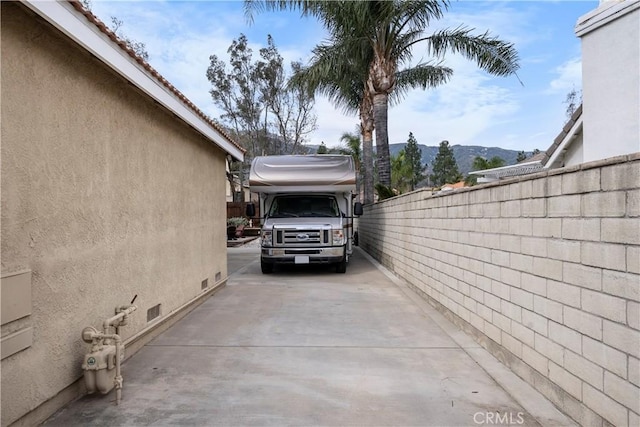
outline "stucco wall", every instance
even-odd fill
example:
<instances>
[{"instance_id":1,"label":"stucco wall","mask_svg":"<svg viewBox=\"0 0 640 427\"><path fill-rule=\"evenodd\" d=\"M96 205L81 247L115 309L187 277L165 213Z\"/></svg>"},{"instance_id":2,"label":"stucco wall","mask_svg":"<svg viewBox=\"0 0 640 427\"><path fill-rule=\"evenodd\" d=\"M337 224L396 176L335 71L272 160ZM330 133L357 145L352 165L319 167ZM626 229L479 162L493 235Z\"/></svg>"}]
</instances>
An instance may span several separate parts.
<instances>
[{"instance_id":1,"label":"stucco wall","mask_svg":"<svg viewBox=\"0 0 640 427\"><path fill-rule=\"evenodd\" d=\"M225 193L224 152L153 102L16 3L2 2L2 83L1 164L2 194L1 241L3 277L18 271L31 271L31 314L1 326L3 338L16 331L32 327L32 345L2 360L2 426L8 425L60 392L82 376L81 358L88 348L79 337L85 325L100 328L104 319L113 315L115 306L129 303L136 294L138 310L122 330L125 339L149 327L146 310L161 303L161 318L202 294L201 281L208 279L209 289L226 280Z\"/></svg>"},{"instance_id":2,"label":"stucco wall","mask_svg":"<svg viewBox=\"0 0 640 427\"><path fill-rule=\"evenodd\" d=\"M616 426L640 426L640 154L580 166L547 172L442 196L433 196L428 191L418 191L367 206L357 225L361 247L400 277L513 370L582 425L602 425L603 419Z\"/></svg>"},{"instance_id":3,"label":"stucco wall","mask_svg":"<svg viewBox=\"0 0 640 427\"><path fill-rule=\"evenodd\" d=\"M583 108L584 128L584 162L640 151L640 40L640 3L636 0L629 0L625 2L608 2L601 4L599 8L589 14L578 27L581 36L582 54Z\"/></svg>"}]
</instances>

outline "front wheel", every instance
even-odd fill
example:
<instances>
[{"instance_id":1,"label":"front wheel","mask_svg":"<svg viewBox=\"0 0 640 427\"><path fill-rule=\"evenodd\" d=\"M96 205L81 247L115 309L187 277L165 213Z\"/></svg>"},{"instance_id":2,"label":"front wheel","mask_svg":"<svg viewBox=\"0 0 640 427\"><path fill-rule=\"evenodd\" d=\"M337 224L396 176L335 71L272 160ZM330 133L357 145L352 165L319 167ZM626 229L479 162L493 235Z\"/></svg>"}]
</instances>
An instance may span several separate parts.
<instances>
[{"instance_id":1,"label":"front wheel","mask_svg":"<svg viewBox=\"0 0 640 427\"><path fill-rule=\"evenodd\" d=\"M341 261L336 264L336 273L342 273L340 274L346 273L347 265L347 257L345 253Z\"/></svg>"},{"instance_id":2,"label":"front wheel","mask_svg":"<svg viewBox=\"0 0 640 427\"><path fill-rule=\"evenodd\" d=\"M273 271L273 264L271 263L266 262L262 260L261 261L261 270L263 274L271 274Z\"/></svg>"}]
</instances>

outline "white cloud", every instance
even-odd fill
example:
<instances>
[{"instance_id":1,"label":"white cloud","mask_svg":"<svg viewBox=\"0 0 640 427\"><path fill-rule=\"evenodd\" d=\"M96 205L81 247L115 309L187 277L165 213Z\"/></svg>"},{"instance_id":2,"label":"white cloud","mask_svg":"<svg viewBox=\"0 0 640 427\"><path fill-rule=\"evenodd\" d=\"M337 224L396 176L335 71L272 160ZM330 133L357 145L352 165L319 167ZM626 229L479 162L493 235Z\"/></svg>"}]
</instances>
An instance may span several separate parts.
<instances>
[{"instance_id":1,"label":"white cloud","mask_svg":"<svg viewBox=\"0 0 640 427\"><path fill-rule=\"evenodd\" d=\"M571 59L557 67L554 71L554 73L557 77L550 81L547 92L552 94L557 93L565 94L574 89L579 90L582 86L582 73L581 58L577 57Z\"/></svg>"},{"instance_id":2,"label":"white cloud","mask_svg":"<svg viewBox=\"0 0 640 427\"><path fill-rule=\"evenodd\" d=\"M256 16L253 25L249 26L238 2L109 2L95 1L93 10L106 22L111 14L124 21L122 31L130 37L146 44L152 66L206 113L217 120L220 115L209 95L210 84L206 78L209 56L215 54L228 63L227 48L240 33L246 33L255 56L265 43L270 32L280 53L287 63L294 60L307 60L314 45L323 40L323 28L312 20L300 20L296 14ZM548 72L529 71L527 88L522 89L515 77L490 77L466 59L455 55L446 57L446 64L455 70L451 82L436 89L410 91L400 105L389 107L389 143L405 142L412 131L420 143L432 145L446 138L453 144L472 144L519 149L540 148L540 134L553 134L555 129L549 130L548 120L539 112L541 95L530 92L532 87L547 88L548 92L566 93L574 86L579 87L580 58L570 59L554 71L554 80L532 84L531 79L549 76ZM532 18L534 9L541 7L537 3L521 4L490 2L471 8L465 3L454 3L452 9L438 25L452 27L464 23L480 32L489 29L492 34L515 43L522 52L523 74L526 67L544 67L552 56L547 48L530 50L543 44L548 36L547 31ZM338 145L340 136L345 132L353 132L358 120L357 116L347 116L322 97L315 102L319 128L311 137L310 143L317 144L323 141L329 146ZM421 59L422 52L415 50L416 61ZM524 119L527 115L538 119Z\"/></svg>"}]
</instances>

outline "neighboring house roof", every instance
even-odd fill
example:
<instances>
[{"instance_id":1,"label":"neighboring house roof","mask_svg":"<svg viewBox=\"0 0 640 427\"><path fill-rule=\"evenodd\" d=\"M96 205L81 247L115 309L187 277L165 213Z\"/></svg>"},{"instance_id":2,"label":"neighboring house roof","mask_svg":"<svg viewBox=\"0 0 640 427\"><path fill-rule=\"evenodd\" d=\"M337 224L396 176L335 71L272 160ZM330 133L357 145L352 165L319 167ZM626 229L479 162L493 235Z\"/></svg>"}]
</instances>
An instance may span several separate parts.
<instances>
[{"instance_id":1,"label":"neighboring house roof","mask_svg":"<svg viewBox=\"0 0 640 427\"><path fill-rule=\"evenodd\" d=\"M42 1L24 0L23 3L33 11L75 42L95 56L102 62L170 111L227 153L238 160L242 160L246 151L226 134L222 127L205 114L136 53L100 20L77 1Z\"/></svg>"},{"instance_id":2,"label":"neighboring house roof","mask_svg":"<svg viewBox=\"0 0 640 427\"><path fill-rule=\"evenodd\" d=\"M562 130L556 138L553 143L546 152L546 158L544 164L546 168L554 168L563 166L562 162L563 156L577 135L579 135L582 131L583 124L582 109L582 103L574 112L568 122L564 126Z\"/></svg>"},{"instance_id":3,"label":"neighboring house roof","mask_svg":"<svg viewBox=\"0 0 640 427\"><path fill-rule=\"evenodd\" d=\"M527 161L503 167L484 170L474 171L470 172L471 175L482 175L488 179L497 179L534 173L542 170L544 166L540 160L536 160L532 161Z\"/></svg>"},{"instance_id":4,"label":"neighboring house roof","mask_svg":"<svg viewBox=\"0 0 640 427\"><path fill-rule=\"evenodd\" d=\"M555 139L552 145L546 150L513 165L490 169L469 172L470 174L477 175L482 175L488 179L497 179L523 175L538 172L546 169L563 166L561 165L562 156L569 147L575 138L582 130L582 104L574 112L569 120Z\"/></svg>"},{"instance_id":5,"label":"neighboring house roof","mask_svg":"<svg viewBox=\"0 0 640 427\"><path fill-rule=\"evenodd\" d=\"M459 181L459 182L451 184L448 183L443 185L438 191L438 195L439 194L445 193L467 187L465 181Z\"/></svg>"},{"instance_id":6,"label":"neighboring house roof","mask_svg":"<svg viewBox=\"0 0 640 427\"><path fill-rule=\"evenodd\" d=\"M442 187L443 191L445 189L451 188L449 189L457 189L462 188L466 186L465 181L459 181L459 182L451 184L447 183Z\"/></svg>"}]
</instances>

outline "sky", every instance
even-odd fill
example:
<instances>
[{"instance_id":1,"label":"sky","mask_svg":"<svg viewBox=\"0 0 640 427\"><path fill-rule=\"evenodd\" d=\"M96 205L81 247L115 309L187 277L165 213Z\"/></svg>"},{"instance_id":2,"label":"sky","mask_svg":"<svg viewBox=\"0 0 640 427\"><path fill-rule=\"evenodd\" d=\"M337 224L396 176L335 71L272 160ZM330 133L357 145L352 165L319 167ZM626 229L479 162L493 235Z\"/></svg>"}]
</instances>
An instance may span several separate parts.
<instances>
[{"instance_id":1,"label":"sky","mask_svg":"<svg viewBox=\"0 0 640 427\"><path fill-rule=\"evenodd\" d=\"M479 70L475 64L457 55L446 55L443 63L455 71L449 82L434 89L411 91L396 105L390 107L388 121L389 143L405 143L411 131L419 144L435 146L445 139L452 145L472 145L529 151L536 149L547 150L566 121L566 97L571 90L581 90L581 41L574 35L574 27L579 18L597 7L598 1L567 0L563 1L452 1L443 19L432 24L427 33L446 27L453 28L462 25L475 29L477 34L487 32L514 44L521 58L518 76L496 77ZM302 18L298 12L272 12L255 14L252 23L245 17L242 1L117 1L91 0L91 10L98 18L110 25L112 16L123 22L119 30L131 39L145 43L151 65L212 119L220 120L221 113L209 95L211 85L205 76L212 54L229 63L228 48L241 34L246 35L257 59L259 48L266 46L269 33L286 63L301 61L305 64L309 61L313 47L321 43L327 35L323 27L313 18ZM357 131L358 117L348 115L324 98L316 97L317 130L309 136L308 144L318 145L323 142L329 147L339 146L342 134ZM414 51L414 60L430 60L419 44Z\"/></svg>"}]
</instances>

